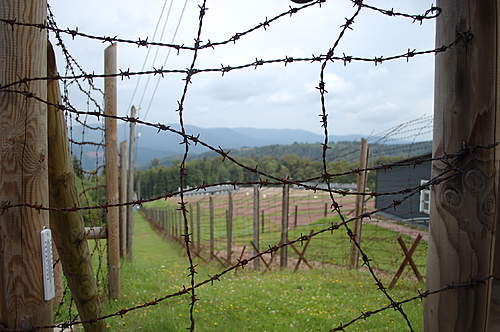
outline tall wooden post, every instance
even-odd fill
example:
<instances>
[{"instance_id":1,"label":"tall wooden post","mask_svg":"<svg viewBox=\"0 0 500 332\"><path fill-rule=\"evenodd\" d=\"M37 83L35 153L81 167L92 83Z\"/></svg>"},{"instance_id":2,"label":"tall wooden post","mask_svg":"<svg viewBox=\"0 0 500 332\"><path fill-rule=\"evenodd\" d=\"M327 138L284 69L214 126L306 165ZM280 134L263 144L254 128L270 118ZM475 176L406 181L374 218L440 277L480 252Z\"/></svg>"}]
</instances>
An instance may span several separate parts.
<instances>
[{"instance_id":1,"label":"tall wooden post","mask_svg":"<svg viewBox=\"0 0 500 332\"><path fill-rule=\"evenodd\" d=\"M362 138L360 146L360 155L359 168L366 170L368 161L368 144L366 139ZM351 246L351 258L350 267L353 269L358 269L359 265L359 251L354 242L352 242ZM357 189L358 193L364 193L366 186L366 171L362 171L357 174ZM364 195L356 195L355 210L355 216L357 217L364 213ZM357 243L361 245L362 225L362 219L356 219L354 223L354 235Z\"/></svg>"},{"instance_id":2,"label":"tall wooden post","mask_svg":"<svg viewBox=\"0 0 500 332\"><path fill-rule=\"evenodd\" d=\"M294 210L294 228L298 227L297 226L298 220L298 207L299 206L295 205Z\"/></svg>"},{"instance_id":3,"label":"tall wooden post","mask_svg":"<svg viewBox=\"0 0 500 332\"><path fill-rule=\"evenodd\" d=\"M197 252L200 253L201 251L201 214L200 203L198 200L196 203L196 244Z\"/></svg>"},{"instance_id":4,"label":"tall wooden post","mask_svg":"<svg viewBox=\"0 0 500 332\"><path fill-rule=\"evenodd\" d=\"M289 187L288 183L283 185L282 202L282 207L281 230L281 243L283 244L288 242L288 236L289 214ZM280 267L283 268L287 267L288 254L287 251L288 247L285 246L280 249Z\"/></svg>"},{"instance_id":5,"label":"tall wooden post","mask_svg":"<svg viewBox=\"0 0 500 332\"><path fill-rule=\"evenodd\" d=\"M72 212L50 211L50 223L53 233L53 238L60 258L59 268L62 267L80 316L82 320L87 321L92 320L100 316L100 303L95 276L93 271L90 251L85 236L84 222L79 212ZM50 105L47 116L48 144L49 199L51 208L62 208L79 206L78 196L73 165L71 157L65 120L63 112ZM47 100L52 104L62 104L58 80L49 80L47 84ZM49 78L58 76L54 52L49 44L47 56L47 72ZM84 323L85 331L103 331L105 327L104 321L98 321L93 323Z\"/></svg>"},{"instance_id":6,"label":"tall wooden post","mask_svg":"<svg viewBox=\"0 0 500 332\"><path fill-rule=\"evenodd\" d=\"M132 202L134 199L134 181L135 159L135 122L130 122L129 143L128 163L127 194L127 201ZM133 206L128 204L127 209L127 225L126 248L126 254L127 260L132 261L133 257L133 231L134 227L133 210ZM132 105L130 118L136 118L137 114L136 108Z\"/></svg>"},{"instance_id":7,"label":"tall wooden post","mask_svg":"<svg viewBox=\"0 0 500 332\"><path fill-rule=\"evenodd\" d=\"M259 198L260 200L259 190L259 186L254 184L253 191L253 242L255 247L254 250L254 255L258 254L257 250L260 250L260 246L259 225L259 215L260 205ZM253 259L253 265L255 270L260 270L260 259Z\"/></svg>"},{"instance_id":8,"label":"tall wooden post","mask_svg":"<svg viewBox=\"0 0 500 332\"><path fill-rule=\"evenodd\" d=\"M119 239L119 207L109 207L106 213L108 241L107 239L109 297L114 300L120 296L120 259L119 250L120 246ZM117 135L117 126L116 119L106 117L105 122L105 164L106 186L106 196L108 204L115 204L119 202L118 177L118 165L117 158L118 154ZM105 113L110 116L117 116L117 83L116 77L107 77L105 80ZM117 47L115 43L105 49L105 55L104 68L105 74L113 74L117 73Z\"/></svg>"},{"instance_id":9,"label":"tall wooden post","mask_svg":"<svg viewBox=\"0 0 500 332\"><path fill-rule=\"evenodd\" d=\"M127 142L123 141L120 145L120 181L119 198L120 204L124 204L127 200L127 170L128 166L127 157ZM127 206L120 206L119 222L120 228L120 257L125 259L126 253L126 247L127 225Z\"/></svg>"},{"instance_id":10,"label":"tall wooden post","mask_svg":"<svg viewBox=\"0 0 500 332\"><path fill-rule=\"evenodd\" d=\"M227 235L227 262L230 266L231 264L232 252L232 237L233 215L233 204L232 193L228 191L228 203L226 231Z\"/></svg>"},{"instance_id":11,"label":"tall wooden post","mask_svg":"<svg viewBox=\"0 0 500 332\"><path fill-rule=\"evenodd\" d=\"M466 147L486 146L500 140L499 86L499 13L500 7L497 0L458 0L436 2L443 11L437 20L437 30L436 44L441 45L454 41L458 33L470 31L474 37L467 42L462 42L445 52L436 55L433 155L437 157L460 152ZM459 175L445 182L432 186L430 237L429 242L427 288L435 289L493 275L497 278L500 274L500 235L498 231L500 217L499 190L499 149L473 149L458 159L450 159L451 167L460 169ZM500 327L500 282L496 280L471 287L451 290L430 296L426 299L424 312L424 332L445 331L498 331ZM432 167L432 177L438 176L448 165L434 160Z\"/></svg>"},{"instance_id":12,"label":"tall wooden post","mask_svg":"<svg viewBox=\"0 0 500 332\"><path fill-rule=\"evenodd\" d=\"M190 202L188 206L189 214L189 219L190 223L189 227L190 230L190 234L189 238L190 248L193 248L194 246L194 221L193 208L191 203Z\"/></svg>"},{"instance_id":13,"label":"tall wooden post","mask_svg":"<svg viewBox=\"0 0 500 332\"><path fill-rule=\"evenodd\" d=\"M261 210L261 215L260 219L261 227L261 233L264 233L265 231L265 214L264 210Z\"/></svg>"},{"instance_id":14,"label":"tall wooden post","mask_svg":"<svg viewBox=\"0 0 500 332\"><path fill-rule=\"evenodd\" d=\"M48 325L52 324L52 301L44 301L44 287L42 281L42 256L40 234L43 228L49 226L49 212L27 208L16 208L3 211L0 215L0 326L6 329L18 329L29 330L32 326ZM2 140L0 151L1 168L0 173L0 201L11 204L28 203L49 206L47 162L47 105L17 94L0 91L0 110L1 114L0 129ZM0 82L4 84L16 81L21 77L47 77L47 35L46 30L0 24ZM46 18L47 0L22 1L16 0L5 0L0 2L0 19L13 19L20 22L44 23ZM25 90L45 100L47 96L47 82L42 80L12 87L14 89Z\"/></svg>"},{"instance_id":15,"label":"tall wooden post","mask_svg":"<svg viewBox=\"0 0 500 332\"><path fill-rule=\"evenodd\" d=\"M325 219L328 215L328 203L325 202L324 205L323 213L323 217L325 217Z\"/></svg>"},{"instance_id":16,"label":"tall wooden post","mask_svg":"<svg viewBox=\"0 0 500 332\"><path fill-rule=\"evenodd\" d=\"M214 211L213 198L211 194L209 197L209 209L210 237L210 260L212 260L215 253L214 248L215 229L214 222Z\"/></svg>"}]
</instances>

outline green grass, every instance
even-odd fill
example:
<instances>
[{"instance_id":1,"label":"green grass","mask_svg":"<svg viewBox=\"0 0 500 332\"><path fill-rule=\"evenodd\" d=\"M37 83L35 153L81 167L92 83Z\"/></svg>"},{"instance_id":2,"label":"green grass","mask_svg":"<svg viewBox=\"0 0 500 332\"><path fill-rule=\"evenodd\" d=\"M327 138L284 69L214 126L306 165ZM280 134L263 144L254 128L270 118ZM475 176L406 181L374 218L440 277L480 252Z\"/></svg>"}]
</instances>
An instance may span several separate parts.
<instances>
[{"instance_id":1,"label":"green grass","mask_svg":"<svg viewBox=\"0 0 500 332\"><path fill-rule=\"evenodd\" d=\"M405 257L397 240L399 236L403 238L409 249L414 240L410 237L372 224L363 224L361 247L371 260L371 265L376 269L385 271L390 274L394 274ZM311 241L305 255L306 259L327 264L346 266L350 265L351 243L344 226L333 232L326 232L314 237ZM233 248L247 246L247 250L251 248L250 244L253 239L253 225L250 217L233 216ZM316 231L327 228L333 223L339 222L339 217L332 218L321 218L312 223L289 230L288 239L292 240L307 234L312 230ZM215 251L226 251L226 221L223 209L215 209L215 218L214 222L215 234ZM280 226L267 220L265 227L266 231L260 234L260 248L266 248L278 244L281 237ZM422 275L426 275L427 242L421 241L414 254L413 258ZM200 229L202 245L207 249L209 245L210 231L208 217L208 209L202 209L202 215ZM171 208L176 205L170 201L159 201L146 204L146 208ZM415 276L408 266L404 271L403 278ZM289 252L291 256L298 257L290 247ZM350 227L355 227L351 222ZM194 240L198 236L194 234ZM233 256L240 253L236 252Z\"/></svg>"},{"instance_id":2,"label":"green grass","mask_svg":"<svg viewBox=\"0 0 500 332\"><path fill-rule=\"evenodd\" d=\"M196 331L326 331L359 315L361 311L376 309L388 303L377 289L373 281L366 272L355 272L340 268L329 268L298 272L284 271L264 274L247 269L223 276L219 282L204 286L197 290L198 301L195 308ZM168 242L160 238L140 216L136 215L134 247L134 263L123 264L121 272L122 297L118 300L104 303L104 312L110 313L178 291L190 283L187 274L188 263L182 248L177 244ZM129 313L122 318L112 318L105 322L112 331L184 331L189 325L189 297L183 296L164 301L160 304ZM391 309L355 324L345 331L399 331L408 330L400 314ZM417 295L416 283L403 279L391 293L397 300ZM420 300L403 306L416 330L420 330L423 306ZM202 264L197 267L197 280L200 281L217 272L220 266Z\"/></svg>"}]
</instances>

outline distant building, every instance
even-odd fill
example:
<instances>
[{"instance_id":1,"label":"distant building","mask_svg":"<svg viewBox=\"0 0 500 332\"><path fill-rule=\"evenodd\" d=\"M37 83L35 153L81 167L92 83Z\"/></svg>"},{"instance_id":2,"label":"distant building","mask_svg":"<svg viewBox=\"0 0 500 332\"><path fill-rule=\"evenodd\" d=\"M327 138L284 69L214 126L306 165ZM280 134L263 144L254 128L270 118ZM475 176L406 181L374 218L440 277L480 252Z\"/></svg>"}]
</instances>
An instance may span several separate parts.
<instances>
[{"instance_id":1,"label":"distant building","mask_svg":"<svg viewBox=\"0 0 500 332\"><path fill-rule=\"evenodd\" d=\"M356 191L357 187L358 186L354 183L330 183L330 188L334 190L355 191ZM307 186L314 187L319 189L328 190L328 185L325 183L303 182L302 184ZM297 189L307 189L302 186L294 185L293 187Z\"/></svg>"},{"instance_id":2,"label":"distant building","mask_svg":"<svg viewBox=\"0 0 500 332\"><path fill-rule=\"evenodd\" d=\"M206 195L213 195L224 194L230 192L238 191L240 187L232 185L228 184L229 185L219 185L193 191L189 191L184 193L185 196ZM192 188L188 187L184 190L188 190ZM180 191L180 188L177 189Z\"/></svg>"},{"instance_id":3,"label":"distant building","mask_svg":"<svg viewBox=\"0 0 500 332\"><path fill-rule=\"evenodd\" d=\"M429 160L417 164L406 166L397 166L385 169L376 170L376 192L381 193L398 192L405 189L417 187L430 180L431 176L431 161ZM413 195L395 207L391 207L378 214L384 217L408 222L428 224L429 218L430 194L430 190L424 190ZM375 208L380 209L391 205L396 201L403 200L408 194L403 193L401 194L376 196L375 203ZM402 164L420 159L430 159L432 154L427 154L400 161Z\"/></svg>"}]
</instances>

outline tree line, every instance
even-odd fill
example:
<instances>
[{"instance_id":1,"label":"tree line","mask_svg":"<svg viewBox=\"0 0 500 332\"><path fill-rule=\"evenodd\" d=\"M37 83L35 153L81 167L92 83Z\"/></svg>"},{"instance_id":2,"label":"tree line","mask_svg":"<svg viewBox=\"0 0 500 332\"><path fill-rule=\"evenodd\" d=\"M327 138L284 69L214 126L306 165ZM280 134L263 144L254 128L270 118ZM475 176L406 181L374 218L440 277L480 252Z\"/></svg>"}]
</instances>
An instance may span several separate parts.
<instances>
[{"instance_id":1,"label":"tree line","mask_svg":"<svg viewBox=\"0 0 500 332\"><path fill-rule=\"evenodd\" d=\"M191 160L186 163L185 186L195 187L204 184L227 182L249 182L259 180L258 176L254 173L244 169L227 160L223 161L222 157L203 157L205 158ZM265 156L261 157L249 157L237 158L240 162L270 175L282 178L288 177L295 180L301 180L321 176L323 167L322 162L313 160L293 154L288 154L278 157ZM136 186L141 198L149 198L177 191L179 187L179 161L173 161L170 166L160 165L153 160L151 168L136 172ZM357 168L357 162L349 162L344 160L328 161L327 164L329 173L341 173ZM354 174L334 177L330 182L345 183L356 183L356 178ZM269 180L264 177L260 180Z\"/></svg>"}]
</instances>

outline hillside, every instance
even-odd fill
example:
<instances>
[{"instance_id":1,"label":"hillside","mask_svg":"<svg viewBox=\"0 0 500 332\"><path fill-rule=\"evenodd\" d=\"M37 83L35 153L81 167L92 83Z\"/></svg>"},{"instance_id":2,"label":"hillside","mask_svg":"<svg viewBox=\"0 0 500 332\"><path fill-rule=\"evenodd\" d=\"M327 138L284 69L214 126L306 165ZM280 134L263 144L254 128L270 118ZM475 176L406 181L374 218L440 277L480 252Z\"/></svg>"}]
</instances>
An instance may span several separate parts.
<instances>
[{"instance_id":1,"label":"hillside","mask_svg":"<svg viewBox=\"0 0 500 332\"><path fill-rule=\"evenodd\" d=\"M294 143L292 144L282 145L276 144L259 147L244 147L239 149L231 150L230 153L233 157L246 158L250 158L271 157L280 158L287 155L296 155L314 161L318 161L322 160L323 149L321 144L317 143ZM428 153L432 150L432 141L425 141L411 144L394 144L390 145L374 143L376 144L370 144L370 159L374 161L381 157L393 157L408 158ZM327 161L341 160L345 160L351 163L359 159L359 142L355 141L342 141L330 144L327 156ZM217 153L211 151L191 156L190 160L217 156ZM159 160L159 164L167 166L179 157L175 156L164 158Z\"/></svg>"},{"instance_id":2,"label":"hillside","mask_svg":"<svg viewBox=\"0 0 500 332\"><path fill-rule=\"evenodd\" d=\"M245 128L204 128L188 125L186 129L189 135L198 136L205 142L214 146L220 146L226 149L238 149L246 147L259 147L273 145L288 145L295 142L304 143L318 143L324 140L322 136L309 131L298 129L267 129ZM180 136L169 132L159 132L155 128L144 126L137 126L138 145L137 158L137 167L143 167L149 165L152 159L173 159L184 152ZM82 164L85 169L93 169L96 164L96 147L91 145L80 146L73 145L73 152L78 159L83 151ZM102 142L102 132L85 129L81 126L75 126L69 130L70 136L74 141ZM350 140L359 140L362 135L348 135L346 136L330 136L331 142ZM129 131L128 125L122 124L118 128L119 141L127 140ZM190 145L190 153L195 156L209 151L200 145ZM178 125L172 124L172 128L179 129Z\"/></svg>"}]
</instances>

